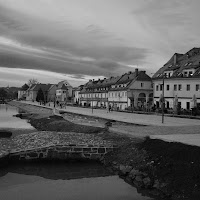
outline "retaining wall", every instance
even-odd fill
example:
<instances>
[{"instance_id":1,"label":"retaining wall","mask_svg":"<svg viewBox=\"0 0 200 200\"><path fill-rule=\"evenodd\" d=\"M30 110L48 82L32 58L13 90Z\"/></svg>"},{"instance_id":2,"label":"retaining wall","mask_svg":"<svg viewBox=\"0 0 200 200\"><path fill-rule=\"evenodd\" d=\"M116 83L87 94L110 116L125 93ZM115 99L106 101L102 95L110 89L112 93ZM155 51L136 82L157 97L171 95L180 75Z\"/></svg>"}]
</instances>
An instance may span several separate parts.
<instances>
[{"instance_id":1,"label":"retaining wall","mask_svg":"<svg viewBox=\"0 0 200 200\"><path fill-rule=\"evenodd\" d=\"M10 152L9 159L10 160L16 161L23 160L36 160L40 159L40 160L44 159L49 160L65 160L70 159L74 160L75 159L80 160L84 159L97 160L103 159L104 155L109 152L112 151L118 147L113 146L108 148L103 146L98 147L92 146L94 145L82 146L71 145L63 146L57 145L55 146L51 146L43 148L28 150L17 152Z\"/></svg>"}]
</instances>

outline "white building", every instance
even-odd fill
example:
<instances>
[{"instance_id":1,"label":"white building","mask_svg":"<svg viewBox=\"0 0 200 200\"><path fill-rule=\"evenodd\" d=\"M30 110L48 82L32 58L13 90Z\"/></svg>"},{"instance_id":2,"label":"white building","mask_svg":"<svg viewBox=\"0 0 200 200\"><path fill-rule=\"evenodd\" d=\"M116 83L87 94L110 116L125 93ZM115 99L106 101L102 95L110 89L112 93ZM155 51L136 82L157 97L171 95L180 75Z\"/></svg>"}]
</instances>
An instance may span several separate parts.
<instances>
[{"instance_id":1,"label":"white building","mask_svg":"<svg viewBox=\"0 0 200 200\"><path fill-rule=\"evenodd\" d=\"M102 80L91 80L84 85L83 89L79 92L80 100L80 104L84 106L102 107L107 108L109 104L114 110L123 110L130 106L134 109L136 107L141 107L145 108L150 105L153 100L153 92L151 79L144 71L140 71L139 72L137 68L136 71L123 74L122 76L115 77L111 77L107 79L105 78Z\"/></svg>"},{"instance_id":2,"label":"white building","mask_svg":"<svg viewBox=\"0 0 200 200\"><path fill-rule=\"evenodd\" d=\"M200 106L200 48L193 48L185 54L181 54L175 53L172 57L163 67L159 69L153 77L154 91L154 102L157 107L161 107L162 102L163 86L163 77L164 79L164 90L165 108L171 108L176 110L178 104L183 109L189 110L194 107Z\"/></svg>"},{"instance_id":3,"label":"white building","mask_svg":"<svg viewBox=\"0 0 200 200\"><path fill-rule=\"evenodd\" d=\"M56 101L63 102L71 102L72 94L72 86L67 82L69 81L64 80L66 81L62 81L58 83L56 91Z\"/></svg>"},{"instance_id":4,"label":"white building","mask_svg":"<svg viewBox=\"0 0 200 200\"><path fill-rule=\"evenodd\" d=\"M127 108L136 109L144 109L148 108L152 105L153 99L153 91L151 79L146 73L145 71L139 71L136 68L135 72L131 72L131 71L122 75L120 79L114 84L112 84L110 89L108 93L108 100L109 104L111 104L113 108L119 110L123 110Z\"/></svg>"}]
</instances>

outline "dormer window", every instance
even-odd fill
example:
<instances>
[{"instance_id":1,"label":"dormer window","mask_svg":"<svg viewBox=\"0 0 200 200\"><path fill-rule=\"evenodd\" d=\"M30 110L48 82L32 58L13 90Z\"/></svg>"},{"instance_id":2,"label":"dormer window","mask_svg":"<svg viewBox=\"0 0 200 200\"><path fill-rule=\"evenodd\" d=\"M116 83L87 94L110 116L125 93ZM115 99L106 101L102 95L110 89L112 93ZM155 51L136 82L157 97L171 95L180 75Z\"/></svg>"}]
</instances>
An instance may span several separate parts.
<instances>
[{"instance_id":1,"label":"dormer window","mask_svg":"<svg viewBox=\"0 0 200 200\"><path fill-rule=\"evenodd\" d=\"M187 66L189 64L187 63L186 62L184 66Z\"/></svg>"},{"instance_id":2,"label":"dormer window","mask_svg":"<svg viewBox=\"0 0 200 200\"><path fill-rule=\"evenodd\" d=\"M192 76L193 74L193 72L191 71L189 71L189 76Z\"/></svg>"},{"instance_id":3,"label":"dormer window","mask_svg":"<svg viewBox=\"0 0 200 200\"><path fill-rule=\"evenodd\" d=\"M169 68L173 67L172 66L172 65L173 64L169 65Z\"/></svg>"}]
</instances>

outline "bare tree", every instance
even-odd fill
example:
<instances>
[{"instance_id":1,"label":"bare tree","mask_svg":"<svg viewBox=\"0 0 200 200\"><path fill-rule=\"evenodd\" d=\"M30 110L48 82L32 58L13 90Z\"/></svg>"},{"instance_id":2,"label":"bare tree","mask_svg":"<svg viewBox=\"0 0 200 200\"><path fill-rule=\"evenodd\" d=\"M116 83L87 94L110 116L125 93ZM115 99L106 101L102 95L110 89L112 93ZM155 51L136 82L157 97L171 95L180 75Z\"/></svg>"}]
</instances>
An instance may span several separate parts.
<instances>
[{"instance_id":1,"label":"bare tree","mask_svg":"<svg viewBox=\"0 0 200 200\"><path fill-rule=\"evenodd\" d=\"M37 79L33 78L31 79L29 79L27 84L30 88L31 85L39 83Z\"/></svg>"}]
</instances>

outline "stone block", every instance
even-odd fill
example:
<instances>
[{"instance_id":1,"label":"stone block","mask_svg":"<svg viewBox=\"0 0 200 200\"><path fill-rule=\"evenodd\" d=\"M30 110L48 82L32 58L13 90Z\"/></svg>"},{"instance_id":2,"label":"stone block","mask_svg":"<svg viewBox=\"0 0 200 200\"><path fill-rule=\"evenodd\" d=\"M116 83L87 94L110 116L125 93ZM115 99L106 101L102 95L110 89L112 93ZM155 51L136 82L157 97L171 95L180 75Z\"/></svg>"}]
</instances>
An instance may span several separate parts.
<instances>
[{"instance_id":1,"label":"stone block","mask_svg":"<svg viewBox=\"0 0 200 200\"><path fill-rule=\"evenodd\" d=\"M68 152L72 150L72 147L58 147L55 149L61 152L64 152L62 151L67 152Z\"/></svg>"},{"instance_id":2,"label":"stone block","mask_svg":"<svg viewBox=\"0 0 200 200\"><path fill-rule=\"evenodd\" d=\"M90 152L91 150L91 148L83 148L83 152ZM93 148L92 147L92 149L93 149Z\"/></svg>"},{"instance_id":3,"label":"stone block","mask_svg":"<svg viewBox=\"0 0 200 200\"><path fill-rule=\"evenodd\" d=\"M98 148L98 153L105 153L105 151L106 153L105 148Z\"/></svg>"},{"instance_id":4,"label":"stone block","mask_svg":"<svg viewBox=\"0 0 200 200\"><path fill-rule=\"evenodd\" d=\"M73 150L76 152L82 152L83 150L83 148L74 148Z\"/></svg>"},{"instance_id":5,"label":"stone block","mask_svg":"<svg viewBox=\"0 0 200 200\"><path fill-rule=\"evenodd\" d=\"M114 151L113 150L113 148L106 148L106 152Z\"/></svg>"}]
</instances>

